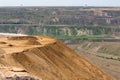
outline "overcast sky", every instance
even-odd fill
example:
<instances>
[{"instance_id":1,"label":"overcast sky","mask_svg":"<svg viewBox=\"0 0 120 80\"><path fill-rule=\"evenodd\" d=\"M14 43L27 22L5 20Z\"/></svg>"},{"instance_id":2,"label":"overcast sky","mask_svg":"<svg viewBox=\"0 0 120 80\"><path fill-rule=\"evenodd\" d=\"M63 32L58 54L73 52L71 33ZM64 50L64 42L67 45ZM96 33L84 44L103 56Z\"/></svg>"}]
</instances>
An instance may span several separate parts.
<instances>
[{"instance_id":1,"label":"overcast sky","mask_svg":"<svg viewBox=\"0 0 120 80\"><path fill-rule=\"evenodd\" d=\"M86 6L84 5L93 6L117 6L115 7L119 6L120 8L120 0L0 0L0 6Z\"/></svg>"}]
</instances>

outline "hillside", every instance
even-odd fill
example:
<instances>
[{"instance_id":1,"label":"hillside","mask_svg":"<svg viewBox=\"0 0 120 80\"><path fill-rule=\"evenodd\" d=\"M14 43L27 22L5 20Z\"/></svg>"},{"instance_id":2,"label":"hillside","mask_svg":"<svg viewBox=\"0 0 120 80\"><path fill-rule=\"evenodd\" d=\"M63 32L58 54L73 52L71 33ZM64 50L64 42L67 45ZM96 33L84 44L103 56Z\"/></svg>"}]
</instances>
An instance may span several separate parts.
<instances>
[{"instance_id":1,"label":"hillside","mask_svg":"<svg viewBox=\"0 0 120 80\"><path fill-rule=\"evenodd\" d=\"M1 37L0 40L0 78L2 79L6 77L12 77L15 75L20 76L31 75L34 77L44 80L115 80L110 76L108 75L104 72L92 64L79 54L74 51L68 47L58 40L52 38L40 36L25 36L23 37ZM3 77L2 75L3 73Z\"/></svg>"},{"instance_id":2,"label":"hillside","mask_svg":"<svg viewBox=\"0 0 120 80\"><path fill-rule=\"evenodd\" d=\"M118 7L78 7L15 7L7 8L9 7L2 7L4 8L0 8L0 32L15 33L19 33L33 35L42 35L53 36L58 38L71 37L75 36L79 37L81 35L106 35L111 37L116 36L120 37L119 34L120 36L120 8Z\"/></svg>"},{"instance_id":3,"label":"hillside","mask_svg":"<svg viewBox=\"0 0 120 80\"><path fill-rule=\"evenodd\" d=\"M109 74L113 76L118 80L120 79L120 75L119 77L120 71L120 42L114 41L111 42L107 41L98 42L100 41L96 42L90 41L80 41L82 42L75 43L67 44L68 46L75 50L82 55L87 59L98 66L103 70L107 72Z\"/></svg>"}]
</instances>

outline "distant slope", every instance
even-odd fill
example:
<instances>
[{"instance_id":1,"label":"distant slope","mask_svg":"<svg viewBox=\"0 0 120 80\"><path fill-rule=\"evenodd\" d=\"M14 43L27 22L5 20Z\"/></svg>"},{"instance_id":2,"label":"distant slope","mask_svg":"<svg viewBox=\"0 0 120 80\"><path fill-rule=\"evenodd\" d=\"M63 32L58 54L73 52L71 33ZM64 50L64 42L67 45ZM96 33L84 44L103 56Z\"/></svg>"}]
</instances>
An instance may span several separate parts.
<instances>
[{"instance_id":1,"label":"distant slope","mask_svg":"<svg viewBox=\"0 0 120 80\"><path fill-rule=\"evenodd\" d=\"M120 37L119 34L120 36L120 7L105 7L93 7L95 8L89 7L20 7L14 8L16 7L10 8L6 7L2 7L1 9L0 7L0 32L19 33L33 35L41 35L54 36L58 38L65 37L74 36L87 35L85 34L94 35L104 35Z\"/></svg>"},{"instance_id":2,"label":"distant slope","mask_svg":"<svg viewBox=\"0 0 120 80\"><path fill-rule=\"evenodd\" d=\"M90 61L98 66L109 74L113 76L118 80L120 79L120 75L119 77L120 71L120 42L94 42L82 41L82 42L75 44L68 44L68 46L75 50L79 53L81 53L81 55L83 55L86 59L90 60Z\"/></svg>"}]
</instances>

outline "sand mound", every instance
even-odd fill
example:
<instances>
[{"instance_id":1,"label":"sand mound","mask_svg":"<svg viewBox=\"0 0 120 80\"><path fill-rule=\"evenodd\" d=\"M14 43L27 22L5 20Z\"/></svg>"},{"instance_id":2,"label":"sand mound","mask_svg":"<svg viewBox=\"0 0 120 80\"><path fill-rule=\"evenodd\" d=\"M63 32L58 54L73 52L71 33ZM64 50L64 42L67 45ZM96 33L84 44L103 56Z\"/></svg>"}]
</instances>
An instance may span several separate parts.
<instances>
[{"instance_id":1,"label":"sand mound","mask_svg":"<svg viewBox=\"0 0 120 80\"><path fill-rule=\"evenodd\" d=\"M80 55L75 52L69 48L61 42L57 40L53 40L48 38L46 38L41 41L43 42L38 41L43 44L44 44L43 46L39 45L37 47L31 46L33 47L29 47L29 45L24 46L24 48L28 47L29 48L22 50L24 51L19 51L19 49L18 48L18 52L7 54L6 53L5 60L10 66L21 68L19 69L24 70L29 73L38 77L43 80L114 80L113 78L105 73L95 66L85 59ZM21 70L15 69L14 69L15 72ZM13 47L9 47L13 49L15 46ZM46 41L49 41L47 44ZM33 42L36 40L32 40ZM6 50L9 48L5 48ZM37 36L36 38L38 38ZM12 39L14 40L16 39ZM11 41L13 42L15 41Z\"/></svg>"}]
</instances>

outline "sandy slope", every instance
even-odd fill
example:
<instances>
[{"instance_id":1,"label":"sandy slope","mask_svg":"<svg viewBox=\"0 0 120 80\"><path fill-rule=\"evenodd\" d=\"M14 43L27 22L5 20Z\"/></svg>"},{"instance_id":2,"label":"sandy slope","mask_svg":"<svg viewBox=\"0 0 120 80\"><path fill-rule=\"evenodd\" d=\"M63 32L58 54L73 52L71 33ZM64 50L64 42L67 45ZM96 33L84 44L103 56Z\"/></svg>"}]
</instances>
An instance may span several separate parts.
<instances>
[{"instance_id":1,"label":"sandy slope","mask_svg":"<svg viewBox=\"0 0 120 80\"><path fill-rule=\"evenodd\" d=\"M35 37L31 36L26 36L22 37L16 37L0 38L0 71L2 75L5 70L7 72L3 74L6 76L14 76L11 74L15 74L19 75L23 74L36 76L40 79L45 80L114 80L113 78L102 71L85 59L80 55L76 53L58 40L46 37L38 36ZM22 72L24 70L27 72ZM20 73L21 70L21 74L17 74Z\"/></svg>"}]
</instances>

